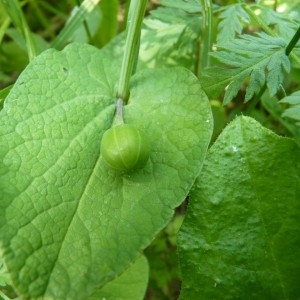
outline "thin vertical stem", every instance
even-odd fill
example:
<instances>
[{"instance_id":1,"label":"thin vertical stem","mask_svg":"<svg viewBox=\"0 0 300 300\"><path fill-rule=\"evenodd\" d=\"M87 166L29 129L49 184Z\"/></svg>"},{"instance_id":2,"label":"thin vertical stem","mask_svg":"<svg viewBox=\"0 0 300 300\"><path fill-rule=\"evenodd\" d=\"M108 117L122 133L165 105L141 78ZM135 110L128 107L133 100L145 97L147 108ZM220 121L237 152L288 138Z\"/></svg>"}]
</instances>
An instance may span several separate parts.
<instances>
[{"instance_id":1,"label":"thin vertical stem","mask_svg":"<svg viewBox=\"0 0 300 300\"><path fill-rule=\"evenodd\" d=\"M117 97L122 99L125 103L128 101L129 93L129 86L130 78L132 74L138 56L139 50L139 42L142 24L147 4L147 0L131 0L127 24L127 35L124 54L122 63L119 83Z\"/></svg>"},{"instance_id":2,"label":"thin vertical stem","mask_svg":"<svg viewBox=\"0 0 300 300\"><path fill-rule=\"evenodd\" d=\"M300 27L299 27L295 34L288 45L287 45L285 53L287 54L285 55L289 55L299 40L300 38Z\"/></svg>"},{"instance_id":3,"label":"thin vertical stem","mask_svg":"<svg viewBox=\"0 0 300 300\"><path fill-rule=\"evenodd\" d=\"M118 125L123 124L123 100L120 98L118 98L116 105L116 124Z\"/></svg>"},{"instance_id":4,"label":"thin vertical stem","mask_svg":"<svg viewBox=\"0 0 300 300\"><path fill-rule=\"evenodd\" d=\"M202 70L210 65L209 52L211 51L212 47L212 19L213 14L212 9L212 0L201 0L202 8L203 12L202 17L201 40L199 40L199 52L198 50L199 56L197 62L196 71L196 75L200 77Z\"/></svg>"},{"instance_id":5,"label":"thin vertical stem","mask_svg":"<svg viewBox=\"0 0 300 300\"><path fill-rule=\"evenodd\" d=\"M6 12L10 18L15 27L18 28L23 35L25 40L28 54L29 61L31 61L37 54L37 50L36 45L29 27L25 17L22 10L21 5L18 0L12 0L6 1L8 0L2 0L1 2Z\"/></svg>"},{"instance_id":6,"label":"thin vertical stem","mask_svg":"<svg viewBox=\"0 0 300 300\"><path fill-rule=\"evenodd\" d=\"M211 51L212 45L212 0L202 0L202 4L204 9L203 20L202 24L203 36L203 43L202 64L202 69L210 65L209 56L209 52Z\"/></svg>"}]
</instances>

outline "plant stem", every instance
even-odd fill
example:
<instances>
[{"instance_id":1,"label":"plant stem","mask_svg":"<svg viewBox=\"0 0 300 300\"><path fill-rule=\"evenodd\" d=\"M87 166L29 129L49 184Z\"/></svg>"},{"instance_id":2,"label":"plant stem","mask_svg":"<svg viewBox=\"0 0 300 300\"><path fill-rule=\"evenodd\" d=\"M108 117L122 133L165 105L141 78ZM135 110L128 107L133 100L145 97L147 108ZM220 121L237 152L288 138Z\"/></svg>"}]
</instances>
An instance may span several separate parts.
<instances>
[{"instance_id":1,"label":"plant stem","mask_svg":"<svg viewBox=\"0 0 300 300\"><path fill-rule=\"evenodd\" d=\"M132 76L134 66L138 57L139 49L139 43L141 28L147 4L147 0L131 0L127 24L127 35L124 54L122 63L119 83L117 97L123 99L124 103L128 102L129 94L129 85L131 74Z\"/></svg>"},{"instance_id":2,"label":"plant stem","mask_svg":"<svg viewBox=\"0 0 300 300\"><path fill-rule=\"evenodd\" d=\"M88 41L91 41L92 40L92 36L89 29L88 24L86 20L87 19L84 19L83 24L83 25L85 29L85 31L87 35ZM76 0L76 1L78 8L81 4L81 1L80 0Z\"/></svg>"},{"instance_id":3,"label":"plant stem","mask_svg":"<svg viewBox=\"0 0 300 300\"><path fill-rule=\"evenodd\" d=\"M289 55L290 54L292 50L295 46L300 38L300 27L299 27L295 34L288 45L287 46L285 51L286 55Z\"/></svg>"},{"instance_id":4,"label":"plant stem","mask_svg":"<svg viewBox=\"0 0 300 300\"><path fill-rule=\"evenodd\" d=\"M123 100L120 98L118 98L116 105L116 124L119 125L124 123L123 118Z\"/></svg>"},{"instance_id":5,"label":"plant stem","mask_svg":"<svg viewBox=\"0 0 300 300\"><path fill-rule=\"evenodd\" d=\"M201 33L201 37L198 42L198 53L195 66L195 74L199 77L204 68L205 68L210 65L209 54L210 50L211 52L212 44L212 0L201 0L201 4L203 9L202 24Z\"/></svg>"},{"instance_id":6,"label":"plant stem","mask_svg":"<svg viewBox=\"0 0 300 300\"><path fill-rule=\"evenodd\" d=\"M36 45L29 27L25 17L22 10L20 2L16 0L12 0L8 1L3 1L1 2L6 12L10 18L15 27L18 28L23 35L26 44L28 55L29 61L31 61L37 54L37 50Z\"/></svg>"},{"instance_id":7,"label":"plant stem","mask_svg":"<svg viewBox=\"0 0 300 300\"><path fill-rule=\"evenodd\" d=\"M255 14L249 6L248 4L243 4L243 7L245 10L255 21L265 32L274 37L276 36L275 34L268 26L259 16Z\"/></svg>"},{"instance_id":8,"label":"plant stem","mask_svg":"<svg viewBox=\"0 0 300 300\"><path fill-rule=\"evenodd\" d=\"M53 41L51 47L57 49L62 49L65 44L75 31L82 23L88 15L98 4L100 0L84 0L81 4L77 11L75 13L70 19L68 23L63 28Z\"/></svg>"},{"instance_id":9,"label":"plant stem","mask_svg":"<svg viewBox=\"0 0 300 300\"><path fill-rule=\"evenodd\" d=\"M202 4L203 9L204 7L202 26L203 43L202 52L202 59L201 66L202 70L210 64L209 57L209 52L211 51L212 45L212 0L201 0Z\"/></svg>"}]
</instances>

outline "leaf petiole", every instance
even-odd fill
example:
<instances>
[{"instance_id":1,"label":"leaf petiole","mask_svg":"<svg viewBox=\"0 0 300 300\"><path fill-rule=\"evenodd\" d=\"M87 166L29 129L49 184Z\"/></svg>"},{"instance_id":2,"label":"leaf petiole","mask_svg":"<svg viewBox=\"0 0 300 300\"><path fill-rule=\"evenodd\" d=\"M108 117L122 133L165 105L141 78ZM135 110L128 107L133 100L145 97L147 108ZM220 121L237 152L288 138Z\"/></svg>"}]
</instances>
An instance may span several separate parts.
<instances>
[{"instance_id":1,"label":"leaf petiole","mask_svg":"<svg viewBox=\"0 0 300 300\"><path fill-rule=\"evenodd\" d=\"M116 105L116 124L119 125L124 123L123 120L123 100L120 98L118 98Z\"/></svg>"}]
</instances>

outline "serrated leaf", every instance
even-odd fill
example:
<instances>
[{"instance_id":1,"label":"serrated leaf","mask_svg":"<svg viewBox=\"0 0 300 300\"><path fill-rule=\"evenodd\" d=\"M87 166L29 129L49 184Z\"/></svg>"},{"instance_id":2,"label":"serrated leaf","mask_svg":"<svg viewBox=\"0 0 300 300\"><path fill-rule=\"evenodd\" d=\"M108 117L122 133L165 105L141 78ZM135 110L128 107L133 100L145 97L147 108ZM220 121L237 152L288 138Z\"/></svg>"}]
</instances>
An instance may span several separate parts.
<instances>
[{"instance_id":1,"label":"serrated leaf","mask_svg":"<svg viewBox=\"0 0 300 300\"><path fill-rule=\"evenodd\" d=\"M222 67L220 67L206 70L200 80L204 89L210 97L215 97L228 86L232 88L225 89L224 104L228 104L238 92L241 85L246 79L250 78L250 84L246 89L246 94L245 101L250 100L253 95L258 93L265 83L266 83L272 97L277 92L284 79L286 73L290 71L290 63L289 59L285 53L285 49L286 43L280 37L272 37L264 33L260 33L255 36L248 35L244 35L239 38L229 41L220 45L218 51L210 54L215 58L221 62ZM213 80L214 72L220 80ZM227 65L231 69L225 68Z\"/></svg>"},{"instance_id":2,"label":"serrated leaf","mask_svg":"<svg viewBox=\"0 0 300 300\"><path fill-rule=\"evenodd\" d=\"M285 11L284 13L280 12L277 11L270 7L260 5L257 7L261 12L261 19L269 26L275 28L275 24L278 29L278 32L281 37L288 43L294 35L299 26L299 21L297 17L297 14L293 14L292 12Z\"/></svg>"},{"instance_id":3,"label":"serrated leaf","mask_svg":"<svg viewBox=\"0 0 300 300\"><path fill-rule=\"evenodd\" d=\"M183 279L181 299L297 299L300 293L299 279L300 275L300 226L298 220L300 209L300 149L292 139L283 138L264 128L254 120L248 117L239 117L227 126L210 150L200 175L190 196L189 208L179 235L178 243Z\"/></svg>"},{"instance_id":4,"label":"serrated leaf","mask_svg":"<svg viewBox=\"0 0 300 300\"><path fill-rule=\"evenodd\" d=\"M257 69L253 69L251 75L252 75L250 79L249 85L246 91L245 99L245 103L246 102L252 98L255 94L258 94L262 86L264 85L265 81L265 73L263 69L259 69L259 68Z\"/></svg>"},{"instance_id":5,"label":"serrated leaf","mask_svg":"<svg viewBox=\"0 0 300 300\"><path fill-rule=\"evenodd\" d=\"M300 91L297 91L291 94L292 95L287 96L280 100L280 103L290 104L291 106L287 108L286 109L282 114L282 117L284 117L292 119L298 121L300 121Z\"/></svg>"},{"instance_id":6,"label":"serrated leaf","mask_svg":"<svg viewBox=\"0 0 300 300\"><path fill-rule=\"evenodd\" d=\"M299 145L300 145L300 126L297 126L297 125L294 121L290 119L284 118L282 116L284 112L284 107L281 105L279 100L275 97L271 97L266 93L261 97L261 102L263 106L275 119L279 120L282 125L294 136Z\"/></svg>"},{"instance_id":7,"label":"serrated leaf","mask_svg":"<svg viewBox=\"0 0 300 300\"><path fill-rule=\"evenodd\" d=\"M218 27L217 43L220 44L229 40L233 39L237 34L241 34L244 26L244 24L249 24L250 20L248 13L244 9L242 3L235 3L237 4L228 5L222 8L222 12L221 12L219 17L221 20Z\"/></svg>"},{"instance_id":8,"label":"serrated leaf","mask_svg":"<svg viewBox=\"0 0 300 300\"><path fill-rule=\"evenodd\" d=\"M142 30L140 44L138 70L149 68L173 67L179 65L191 70L194 71L195 66L194 65L197 41L201 25L201 16L194 14L190 14L182 10L168 7L160 7L150 12L150 15L145 18ZM107 51L109 51L117 57L122 55L125 42L124 34L119 34L109 43L105 47Z\"/></svg>"},{"instance_id":9,"label":"serrated leaf","mask_svg":"<svg viewBox=\"0 0 300 300\"><path fill-rule=\"evenodd\" d=\"M119 176L107 169L100 152L101 135L112 125L114 120L116 97L116 88L118 81L120 61L111 57L110 51L101 51L88 45L72 44L61 52L51 49L38 56L20 76L7 98L0 114L0 228L1 246L5 262L11 273L13 285L22 296L37 299L85 299L106 283L122 273L168 222L173 214L173 209L181 203L186 196L201 167L212 131L212 122L210 104L197 79L191 72L182 68L143 71L138 73L132 78L129 102L123 112L125 122L137 126L148 137L151 148L150 159L145 168L131 175Z\"/></svg>"},{"instance_id":10,"label":"serrated leaf","mask_svg":"<svg viewBox=\"0 0 300 300\"><path fill-rule=\"evenodd\" d=\"M200 13L202 10L201 4L200 4L199 0L183 0L185 1L179 0L160 0L159 4L163 5L167 7L175 8L180 9L187 12L191 14L196 13Z\"/></svg>"},{"instance_id":11,"label":"serrated leaf","mask_svg":"<svg viewBox=\"0 0 300 300\"><path fill-rule=\"evenodd\" d=\"M190 14L180 9L166 7L162 7L152 11L150 16L144 20L144 27L142 31L140 53L140 59L141 63L139 67L143 68L168 66L176 66L180 65L190 69L194 69L194 62L197 43L197 38L201 24L199 15Z\"/></svg>"}]
</instances>

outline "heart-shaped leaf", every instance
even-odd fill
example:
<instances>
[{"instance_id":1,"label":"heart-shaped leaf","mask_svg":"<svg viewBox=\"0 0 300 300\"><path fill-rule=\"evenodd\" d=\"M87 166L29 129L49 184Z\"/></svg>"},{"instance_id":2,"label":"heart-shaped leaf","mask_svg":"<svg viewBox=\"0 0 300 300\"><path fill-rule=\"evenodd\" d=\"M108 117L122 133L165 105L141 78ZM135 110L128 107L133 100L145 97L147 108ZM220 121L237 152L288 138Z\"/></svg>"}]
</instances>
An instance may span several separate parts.
<instances>
[{"instance_id":1,"label":"heart-shaped leaf","mask_svg":"<svg viewBox=\"0 0 300 300\"><path fill-rule=\"evenodd\" d=\"M112 59L109 52L104 52L87 45L72 44L60 52L51 49L38 56L23 72L6 100L1 114L0 137L1 176L0 181L0 232L2 252L16 290L25 297L55 299L83 299L125 270L171 218L174 208L183 201L200 170L212 132L212 121L209 103L195 76L187 70L180 68L157 70L145 70L132 77L129 103L124 107L124 121L140 129L147 136L151 148L150 159L143 169L131 175L120 176L108 170L101 156L100 149L101 137L114 121L116 97L115 87L118 82L120 62Z\"/></svg>"},{"instance_id":2,"label":"heart-shaped leaf","mask_svg":"<svg viewBox=\"0 0 300 300\"><path fill-rule=\"evenodd\" d=\"M300 294L299 280L300 276L300 227L299 223L300 203L300 149L293 140L280 137L260 125L254 120L248 117L238 117L226 128L211 148L200 176L190 197L190 206L179 235L179 249L183 278L181 299L298 299Z\"/></svg>"}]
</instances>

